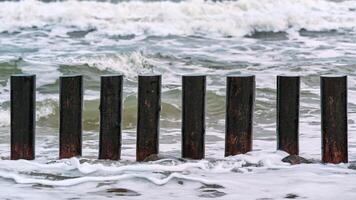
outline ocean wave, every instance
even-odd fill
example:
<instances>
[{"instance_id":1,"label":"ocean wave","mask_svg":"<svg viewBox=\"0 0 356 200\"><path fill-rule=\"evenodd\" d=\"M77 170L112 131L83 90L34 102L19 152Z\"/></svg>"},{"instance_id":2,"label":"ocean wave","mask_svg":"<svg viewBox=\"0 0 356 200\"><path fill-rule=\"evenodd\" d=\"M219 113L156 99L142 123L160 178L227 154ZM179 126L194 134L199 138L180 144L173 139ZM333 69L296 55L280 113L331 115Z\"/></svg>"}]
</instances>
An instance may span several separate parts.
<instances>
[{"instance_id":1,"label":"ocean wave","mask_svg":"<svg viewBox=\"0 0 356 200\"><path fill-rule=\"evenodd\" d=\"M37 121L46 120L52 115L54 115L57 108L58 107L56 101L52 99L46 99L42 101L40 101L38 102L36 108L36 119ZM6 102L2 102L4 103L0 104L0 127L3 127L10 126L10 108L8 104L10 103ZM10 96L9 92L6 96Z\"/></svg>"},{"instance_id":2,"label":"ocean wave","mask_svg":"<svg viewBox=\"0 0 356 200\"><path fill-rule=\"evenodd\" d=\"M220 184L217 182L198 175L202 172L207 172L215 174L226 173L233 171L240 173L250 173L247 169L262 168L266 169L271 168L284 168L290 166L280 160L288 154L278 150L277 152L253 152L243 155L239 155L218 160L185 161L171 158L145 163L130 163L113 162L102 164L97 161L83 160L75 157L53 162L55 163L41 163L34 161L18 160L20 161L0 160L0 177L13 180L17 183L24 184L38 184L54 186L70 186L90 182L98 182L114 180L137 179L145 179L157 185L164 185L174 179L179 179L189 181L199 182L205 184ZM53 177L49 180L45 178L49 177ZM193 172L197 172L195 175Z\"/></svg>"},{"instance_id":3,"label":"ocean wave","mask_svg":"<svg viewBox=\"0 0 356 200\"><path fill-rule=\"evenodd\" d=\"M193 35L228 36L240 36L251 35L256 32L284 32L292 30L304 30L315 31L348 29L355 30L355 23L356 17L355 13L356 5L355 1L334 2L323 0L247 0L215 2L200 0L192 0L177 2L164 1L156 2L146 2L138 1L120 2L115 4L107 2L79 1L69 1L45 3L40 1L30 0L16 2L0 2L0 32L16 32L26 29L40 29L48 31L52 35L59 35L69 37L73 31L83 31L85 37L90 37L91 34L108 35L114 36L119 35L156 35L160 36L173 35Z\"/></svg>"},{"instance_id":4,"label":"ocean wave","mask_svg":"<svg viewBox=\"0 0 356 200\"><path fill-rule=\"evenodd\" d=\"M225 199L259 199L268 198L272 199L297 198L304 198L317 199L321 197L333 197L342 193L343 199L354 199L354 182L356 173L352 164L310 164L290 165L282 162L281 159L288 154L280 151L273 152L261 151L256 151L243 155L239 155L221 159L207 159L199 161L179 161L172 159L142 163L123 161L90 160L78 158L74 158L48 162L19 160L15 161L7 160L0 160L0 177L3 186L15 183L17 187L4 187L3 195L11 197L20 195L16 193L18 187L27 192L25 198L34 199L34 195L39 194L43 197L58 195L60 199L67 199L73 196L73 193L81 195L100 195L100 199L108 199L119 196L146 196L150 199L157 196L157 190L164 199L179 199L186 198L195 199L202 197ZM315 188L324 191L319 192Z\"/></svg>"},{"instance_id":5,"label":"ocean wave","mask_svg":"<svg viewBox=\"0 0 356 200\"><path fill-rule=\"evenodd\" d=\"M121 181L127 179L142 179L147 180L157 185L165 185L173 179L180 179L199 182L206 184L214 184L215 182L203 179L204 178L196 178L187 176L177 173L172 173L167 177L162 179L145 175L135 174L126 174L114 176L102 177L83 177L70 179L53 181L54 180L44 180L32 178L26 178L19 175L6 172L0 172L0 177L7 179L11 179L20 184L37 184L53 186L71 186L89 182L115 181Z\"/></svg>"},{"instance_id":6,"label":"ocean wave","mask_svg":"<svg viewBox=\"0 0 356 200\"><path fill-rule=\"evenodd\" d=\"M4 160L0 160L0 178L9 179L21 184L38 184L50 186L57 186L66 187L91 182L120 181L131 179L141 179L146 180L156 185L162 186L174 180L179 180L202 183L203 184L216 184L214 185L226 184L210 178L218 175L239 174L258 174L262 171L272 171L293 168L290 164L285 163L281 161L288 153L281 151L270 152L268 151L257 151L246 154L233 156L222 159L207 159L198 161L182 160L171 158L143 163L130 162L126 161L121 162L89 160L85 159L75 158L66 159L52 162L42 163L35 161L17 160L19 161ZM310 164L309 169L320 170L333 174L346 173L356 173L350 168L351 164L329 165L316 164ZM304 164L295 167L295 170L305 168L308 172L308 168ZM206 177L204 174L210 174Z\"/></svg>"},{"instance_id":7,"label":"ocean wave","mask_svg":"<svg viewBox=\"0 0 356 200\"><path fill-rule=\"evenodd\" d=\"M143 54L144 53L139 51L135 51L130 53L116 54L109 54L90 56L80 56L72 58L66 58L55 60L63 66L64 65L68 65L70 71L77 70L76 72L84 72L88 70L88 68L93 68L105 72L105 71L110 72L115 72L121 74L123 74L126 78L131 79L135 79L138 74L151 73L153 72L154 65L156 61ZM83 70L79 71L78 65L82 65Z\"/></svg>"}]
</instances>

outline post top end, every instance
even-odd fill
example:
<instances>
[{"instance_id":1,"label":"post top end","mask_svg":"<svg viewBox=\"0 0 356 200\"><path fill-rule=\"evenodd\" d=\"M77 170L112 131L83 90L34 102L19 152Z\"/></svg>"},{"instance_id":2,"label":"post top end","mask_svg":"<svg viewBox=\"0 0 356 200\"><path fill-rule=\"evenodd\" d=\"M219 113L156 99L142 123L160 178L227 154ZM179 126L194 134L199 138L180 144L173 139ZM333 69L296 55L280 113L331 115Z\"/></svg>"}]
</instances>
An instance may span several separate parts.
<instances>
[{"instance_id":1,"label":"post top end","mask_svg":"<svg viewBox=\"0 0 356 200\"><path fill-rule=\"evenodd\" d=\"M14 74L16 75L11 75L11 77L36 77L36 75L34 74Z\"/></svg>"},{"instance_id":2,"label":"post top end","mask_svg":"<svg viewBox=\"0 0 356 200\"><path fill-rule=\"evenodd\" d=\"M255 77L255 75L251 74L230 74L225 77L233 77L231 78L236 77Z\"/></svg>"}]
</instances>

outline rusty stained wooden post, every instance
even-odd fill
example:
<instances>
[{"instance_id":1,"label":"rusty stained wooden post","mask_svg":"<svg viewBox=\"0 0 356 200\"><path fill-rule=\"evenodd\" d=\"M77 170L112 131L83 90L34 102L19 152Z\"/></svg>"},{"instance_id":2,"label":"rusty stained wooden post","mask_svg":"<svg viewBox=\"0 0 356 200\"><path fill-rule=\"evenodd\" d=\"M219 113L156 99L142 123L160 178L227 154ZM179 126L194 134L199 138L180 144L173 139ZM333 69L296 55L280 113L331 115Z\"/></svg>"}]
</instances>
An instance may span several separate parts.
<instances>
[{"instance_id":1,"label":"rusty stained wooden post","mask_svg":"<svg viewBox=\"0 0 356 200\"><path fill-rule=\"evenodd\" d=\"M321 110L322 140L322 161L326 163L348 163L348 143L347 134L348 130L347 113L347 76L321 76Z\"/></svg>"},{"instance_id":2,"label":"rusty stained wooden post","mask_svg":"<svg viewBox=\"0 0 356 200\"><path fill-rule=\"evenodd\" d=\"M206 84L206 75L187 75L182 77L183 92L182 99L182 158L199 159L203 159L205 156L205 106Z\"/></svg>"},{"instance_id":3,"label":"rusty stained wooden post","mask_svg":"<svg viewBox=\"0 0 356 200\"><path fill-rule=\"evenodd\" d=\"M142 161L150 155L159 153L159 125L161 106L161 75L140 75L138 78L138 107L137 130L137 142L136 157L137 161Z\"/></svg>"},{"instance_id":4,"label":"rusty stained wooden post","mask_svg":"<svg viewBox=\"0 0 356 200\"><path fill-rule=\"evenodd\" d=\"M36 75L15 75L11 77L11 116L11 156L10 156L12 160L22 159L31 160L35 159L35 129L36 125L35 112L36 97L35 93L36 87Z\"/></svg>"},{"instance_id":5,"label":"rusty stained wooden post","mask_svg":"<svg viewBox=\"0 0 356 200\"><path fill-rule=\"evenodd\" d=\"M72 76L64 76L60 77L60 143L60 150L59 155L60 159L73 157L82 155L82 118L83 96L83 79L81 75L74 75Z\"/></svg>"},{"instance_id":6,"label":"rusty stained wooden post","mask_svg":"<svg viewBox=\"0 0 356 200\"><path fill-rule=\"evenodd\" d=\"M252 150L252 143L253 135L252 137L253 127L253 117L255 97L255 75L237 75L235 76L228 76L227 79L226 106L226 120L225 149L225 156L229 156L239 154L243 154L248 152Z\"/></svg>"},{"instance_id":7,"label":"rusty stained wooden post","mask_svg":"<svg viewBox=\"0 0 356 200\"><path fill-rule=\"evenodd\" d=\"M299 155L299 110L300 88L300 76L277 76L277 149L285 151L291 155Z\"/></svg>"},{"instance_id":8,"label":"rusty stained wooden post","mask_svg":"<svg viewBox=\"0 0 356 200\"><path fill-rule=\"evenodd\" d=\"M122 100L123 76L121 75L113 76L101 76L101 91L100 114L100 134L99 155L99 159L119 160L121 152L121 129L122 107Z\"/></svg>"}]
</instances>

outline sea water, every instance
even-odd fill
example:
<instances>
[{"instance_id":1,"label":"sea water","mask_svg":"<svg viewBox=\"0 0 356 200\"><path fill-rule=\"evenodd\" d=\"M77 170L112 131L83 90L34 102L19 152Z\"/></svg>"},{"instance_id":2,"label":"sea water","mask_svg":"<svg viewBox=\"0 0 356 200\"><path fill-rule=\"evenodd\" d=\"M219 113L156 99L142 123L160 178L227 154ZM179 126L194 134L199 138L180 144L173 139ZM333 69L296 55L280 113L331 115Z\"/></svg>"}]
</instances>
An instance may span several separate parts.
<instances>
[{"instance_id":1,"label":"sea water","mask_svg":"<svg viewBox=\"0 0 356 200\"><path fill-rule=\"evenodd\" d=\"M194 199L203 198L230 199L356 199L356 87L356 1L296 0L263 0L207 1L201 0L171 1L48 1L25 0L0 2L0 199ZM349 164L320 164L321 144L320 119L320 75L335 75L348 74L349 120ZM234 74L256 74L256 102L254 116L253 151L246 154L224 158L224 134L226 76ZM9 161L10 145L9 78L11 74L28 73L37 75L36 142L36 161ZM162 73L162 103L160 137L160 153L171 158L145 163L135 163L135 156L137 97L137 74ZM199 161L180 160L181 150L181 74L207 74L206 159ZM289 165L280 161L289 154L276 150L276 75L301 75L300 151L303 157L316 160L314 164ZM84 74L83 157L58 160L59 95L58 86L59 75ZM100 75L124 74L123 145L121 161L98 161Z\"/></svg>"}]
</instances>

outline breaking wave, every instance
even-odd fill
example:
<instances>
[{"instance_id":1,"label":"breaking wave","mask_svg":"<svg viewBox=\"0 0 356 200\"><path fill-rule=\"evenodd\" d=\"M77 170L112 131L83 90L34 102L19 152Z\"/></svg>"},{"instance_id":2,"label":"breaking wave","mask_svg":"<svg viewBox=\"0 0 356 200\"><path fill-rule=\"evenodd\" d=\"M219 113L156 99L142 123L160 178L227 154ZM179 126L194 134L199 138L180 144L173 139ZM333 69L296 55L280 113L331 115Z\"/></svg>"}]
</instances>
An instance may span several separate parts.
<instances>
[{"instance_id":1,"label":"breaking wave","mask_svg":"<svg viewBox=\"0 0 356 200\"><path fill-rule=\"evenodd\" d=\"M93 34L116 36L127 38L143 35L155 35L159 36L174 35L205 35L222 37L229 36L241 36L250 35L256 32L284 32L303 29L313 31L355 29L356 11L356 3L352 1L336 2L321 0L248 0L214 2L201 0L192 0L177 2L164 1L160 2L148 2L138 1L120 2L115 4L108 2L78 1L65 1L48 3L32 0L26 0L20 3L16 2L0 2L0 32L17 32L24 29L39 29L47 31L49 35L72 36L82 35L88 37Z\"/></svg>"}]
</instances>

